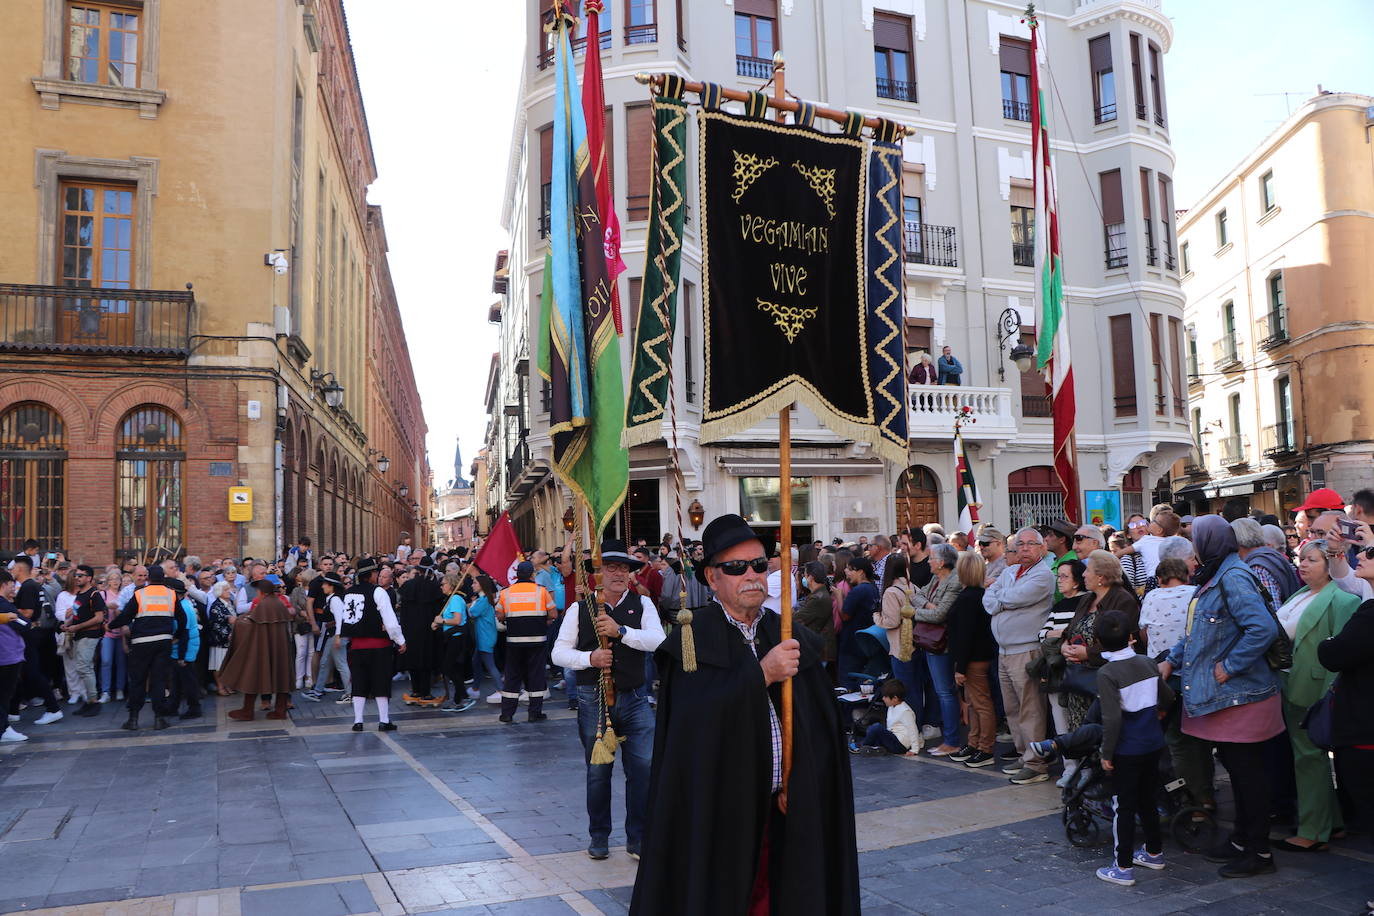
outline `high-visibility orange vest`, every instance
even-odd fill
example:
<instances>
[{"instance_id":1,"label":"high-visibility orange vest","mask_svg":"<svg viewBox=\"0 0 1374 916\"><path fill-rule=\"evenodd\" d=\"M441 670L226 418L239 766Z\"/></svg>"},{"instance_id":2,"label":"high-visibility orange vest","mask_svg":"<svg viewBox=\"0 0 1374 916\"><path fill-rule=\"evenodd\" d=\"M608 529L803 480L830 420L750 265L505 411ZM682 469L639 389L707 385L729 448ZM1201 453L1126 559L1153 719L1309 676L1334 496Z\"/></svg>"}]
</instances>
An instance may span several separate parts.
<instances>
[{"instance_id":1,"label":"high-visibility orange vest","mask_svg":"<svg viewBox=\"0 0 1374 916\"><path fill-rule=\"evenodd\" d=\"M138 603L136 618L150 617L161 617L172 618L175 612L176 600L174 592L168 587L161 585L148 585L134 592Z\"/></svg>"},{"instance_id":2,"label":"high-visibility orange vest","mask_svg":"<svg viewBox=\"0 0 1374 916\"><path fill-rule=\"evenodd\" d=\"M547 631L547 620L550 613L557 609L549 590L533 582L517 582L502 591L498 597L497 607L504 615L508 643L537 643L545 638Z\"/></svg>"}]
</instances>

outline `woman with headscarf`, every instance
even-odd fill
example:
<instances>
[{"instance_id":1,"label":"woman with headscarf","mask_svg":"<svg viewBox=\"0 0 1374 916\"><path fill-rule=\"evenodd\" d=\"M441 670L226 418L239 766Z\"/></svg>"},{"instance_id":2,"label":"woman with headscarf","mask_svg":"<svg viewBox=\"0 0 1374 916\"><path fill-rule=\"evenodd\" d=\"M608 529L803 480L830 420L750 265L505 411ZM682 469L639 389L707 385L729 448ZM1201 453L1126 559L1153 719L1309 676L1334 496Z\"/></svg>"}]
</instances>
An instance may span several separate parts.
<instances>
[{"instance_id":1,"label":"woman with headscarf","mask_svg":"<svg viewBox=\"0 0 1374 916\"><path fill-rule=\"evenodd\" d=\"M1235 533L1223 517L1211 515L1198 518L1193 525L1193 538L1201 565L1194 577L1197 590L1185 623L1184 636L1159 666L1165 680L1177 669L1183 686L1183 733L1213 743L1220 761L1230 775L1236 806L1235 826L1230 838L1206 854L1209 861L1224 863L1219 873L1224 877L1247 877L1277 870L1269 845L1269 790L1265 767L1264 743L1285 730L1278 680L1264 656L1278 634L1278 625L1261 595L1259 583L1239 556Z\"/></svg>"},{"instance_id":2,"label":"woman with headscarf","mask_svg":"<svg viewBox=\"0 0 1374 916\"><path fill-rule=\"evenodd\" d=\"M289 701L294 682L293 673L294 644L292 639L293 617L290 609L278 593L283 581L277 575L268 575L251 583L259 590L260 596L245 613L236 616L228 655L219 673L219 684L244 694L242 708L228 712L230 718L241 721L251 721L254 717L253 700L259 695L275 695L275 706L266 716L272 719L287 719Z\"/></svg>"}]
</instances>

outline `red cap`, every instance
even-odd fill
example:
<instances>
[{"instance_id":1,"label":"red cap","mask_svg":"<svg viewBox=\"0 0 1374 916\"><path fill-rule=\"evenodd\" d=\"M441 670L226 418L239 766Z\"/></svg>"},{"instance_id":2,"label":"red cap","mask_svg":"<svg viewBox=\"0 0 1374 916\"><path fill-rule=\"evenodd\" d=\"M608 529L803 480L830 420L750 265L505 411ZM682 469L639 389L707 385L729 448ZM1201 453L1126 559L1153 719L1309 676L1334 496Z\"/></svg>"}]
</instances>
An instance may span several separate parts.
<instances>
[{"instance_id":1,"label":"red cap","mask_svg":"<svg viewBox=\"0 0 1374 916\"><path fill-rule=\"evenodd\" d=\"M1333 489L1327 488L1320 488L1311 492L1304 503L1295 509L1294 512L1302 512L1310 510L1344 510L1345 502L1339 493Z\"/></svg>"}]
</instances>

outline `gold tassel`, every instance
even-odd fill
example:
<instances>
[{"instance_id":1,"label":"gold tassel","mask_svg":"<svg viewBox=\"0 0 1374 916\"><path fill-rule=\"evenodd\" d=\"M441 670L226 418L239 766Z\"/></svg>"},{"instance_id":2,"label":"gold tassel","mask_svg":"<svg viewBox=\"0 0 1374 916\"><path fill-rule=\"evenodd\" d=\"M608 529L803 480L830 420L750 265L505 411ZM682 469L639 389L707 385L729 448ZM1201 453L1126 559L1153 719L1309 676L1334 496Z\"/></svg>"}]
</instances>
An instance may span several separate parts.
<instances>
[{"instance_id":1,"label":"gold tassel","mask_svg":"<svg viewBox=\"0 0 1374 916\"><path fill-rule=\"evenodd\" d=\"M899 629L899 645L897 658L904 662L910 661L914 652L913 633L913 621L915 614L915 607L908 603L901 608L902 620Z\"/></svg>"},{"instance_id":2,"label":"gold tassel","mask_svg":"<svg viewBox=\"0 0 1374 916\"><path fill-rule=\"evenodd\" d=\"M599 735L592 750L590 761L592 765L606 765L614 762L615 751L618 744L613 728L608 725L604 732Z\"/></svg>"},{"instance_id":3,"label":"gold tassel","mask_svg":"<svg viewBox=\"0 0 1374 916\"><path fill-rule=\"evenodd\" d=\"M687 673L691 673L697 671L697 664L692 627L693 613L689 610L681 610L677 617L677 622L682 630L681 642L683 671Z\"/></svg>"}]
</instances>

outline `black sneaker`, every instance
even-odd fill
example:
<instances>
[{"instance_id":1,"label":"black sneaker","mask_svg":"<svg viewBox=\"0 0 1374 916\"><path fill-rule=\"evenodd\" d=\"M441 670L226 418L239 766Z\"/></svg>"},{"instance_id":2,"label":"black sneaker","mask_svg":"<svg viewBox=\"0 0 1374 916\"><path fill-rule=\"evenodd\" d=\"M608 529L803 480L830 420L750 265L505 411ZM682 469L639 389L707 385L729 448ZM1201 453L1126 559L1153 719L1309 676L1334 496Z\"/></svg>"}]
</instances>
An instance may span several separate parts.
<instances>
[{"instance_id":1,"label":"black sneaker","mask_svg":"<svg viewBox=\"0 0 1374 916\"><path fill-rule=\"evenodd\" d=\"M101 710L101 703L95 703L87 702L74 714L83 717L90 717L97 716Z\"/></svg>"},{"instance_id":2,"label":"black sneaker","mask_svg":"<svg viewBox=\"0 0 1374 916\"><path fill-rule=\"evenodd\" d=\"M979 768L988 766L994 764L994 756L990 753L986 752L976 751L970 757L963 761L965 766L971 768Z\"/></svg>"},{"instance_id":3,"label":"black sneaker","mask_svg":"<svg viewBox=\"0 0 1374 916\"><path fill-rule=\"evenodd\" d=\"M531 714L527 717L529 722L541 722L547 720L547 714L541 713L536 714Z\"/></svg>"},{"instance_id":4,"label":"black sneaker","mask_svg":"<svg viewBox=\"0 0 1374 916\"><path fill-rule=\"evenodd\" d=\"M609 848L606 842L598 842L594 841L587 849L587 855L594 860L603 860L609 858Z\"/></svg>"},{"instance_id":5,"label":"black sneaker","mask_svg":"<svg viewBox=\"0 0 1374 916\"><path fill-rule=\"evenodd\" d=\"M203 717L203 712L199 709L189 709L180 715L180 719L184 721L198 719Z\"/></svg>"},{"instance_id":6,"label":"black sneaker","mask_svg":"<svg viewBox=\"0 0 1374 916\"><path fill-rule=\"evenodd\" d=\"M948 759L961 763L965 762L977 753L971 746L964 746L959 750L952 754L948 755Z\"/></svg>"},{"instance_id":7,"label":"black sneaker","mask_svg":"<svg viewBox=\"0 0 1374 916\"><path fill-rule=\"evenodd\" d=\"M503 715L499 717L499 721L504 724L513 724L514 722L513 717Z\"/></svg>"},{"instance_id":8,"label":"black sneaker","mask_svg":"<svg viewBox=\"0 0 1374 916\"><path fill-rule=\"evenodd\" d=\"M1247 852L1228 840L1203 852L1206 861L1214 863L1229 863L1245 856Z\"/></svg>"},{"instance_id":9,"label":"black sneaker","mask_svg":"<svg viewBox=\"0 0 1374 916\"><path fill-rule=\"evenodd\" d=\"M135 731L139 730L138 718L135 716L130 716L121 726L122 729L131 731Z\"/></svg>"},{"instance_id":10,"label":"black sneaker","mask_svg":"<svg viewBox=\"0 0 1374 916\"><path fill-rule=\"evenodd\" d=\"M397 730L397 725L392 722L379 722L378 729L379 732L392 732Z\"/></svg>"},{"instance_id":11,"label":"black sneaker","mask_svg":"<svg viewBox=\"0 0 1374 916\"><path fill-rule=\"evenodd\" d=\"M1218 874L1224 878L1243 878L1274 873L1277 869L1273 855L1264 856L1257 854L1245 853L1241 856L1231 861L1219 869Z\"/></svg>"}]
</instances>

